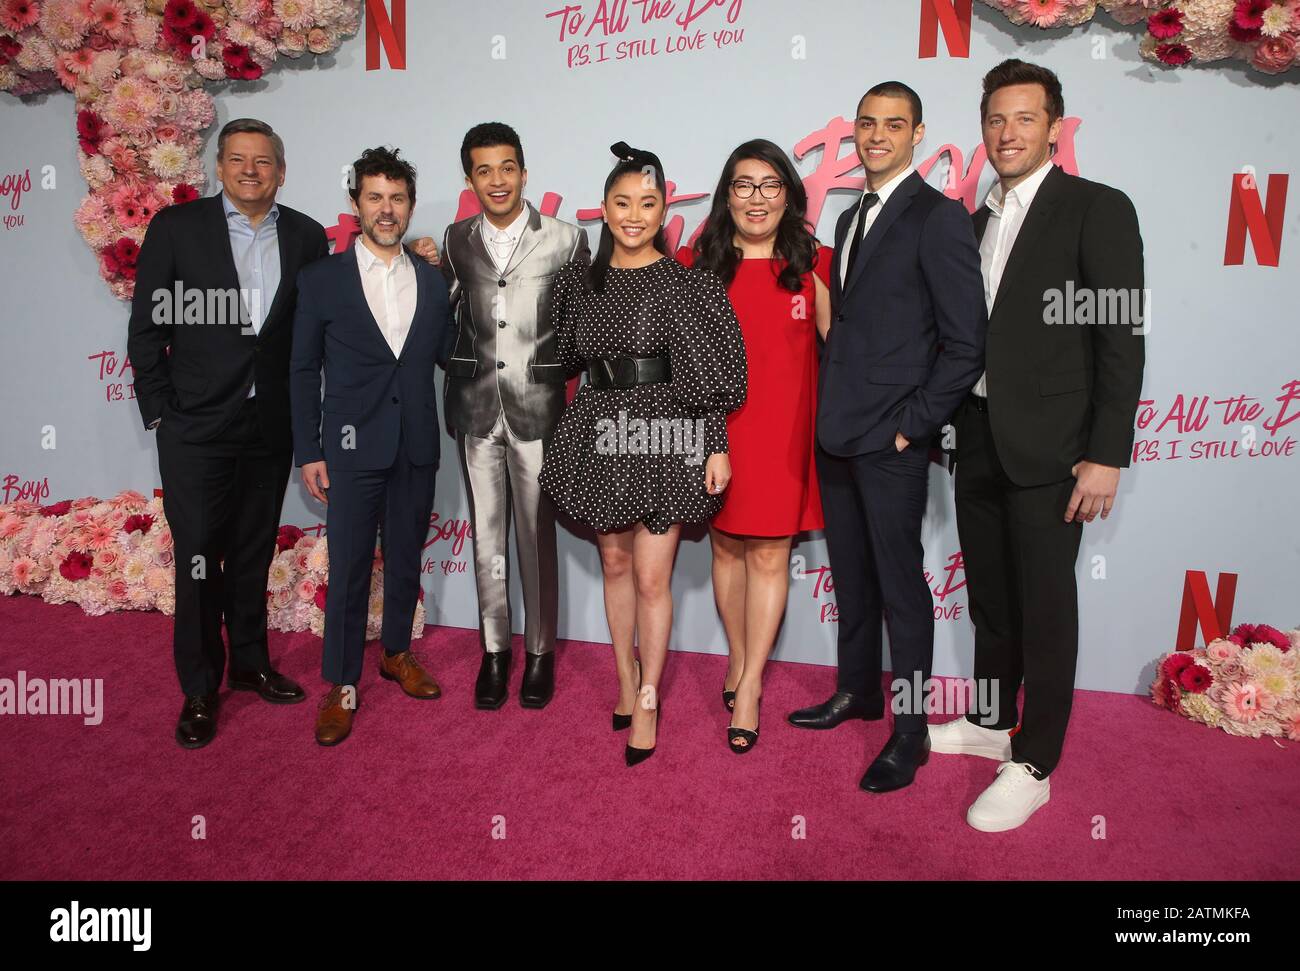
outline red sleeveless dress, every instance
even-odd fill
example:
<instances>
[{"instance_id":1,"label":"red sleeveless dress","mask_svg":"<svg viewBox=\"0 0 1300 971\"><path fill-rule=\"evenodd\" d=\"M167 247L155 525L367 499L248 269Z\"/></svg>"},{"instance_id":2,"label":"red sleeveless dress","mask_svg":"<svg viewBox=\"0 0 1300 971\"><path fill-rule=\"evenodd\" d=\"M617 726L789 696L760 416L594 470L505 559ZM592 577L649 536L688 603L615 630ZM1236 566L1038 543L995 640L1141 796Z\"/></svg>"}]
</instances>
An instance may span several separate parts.
<instances>
[{"instance_id":1,"label":"red sleeveless dress","mask_svg":"<svg viewBox=\"0 0 1300 971\"><path fill-rule=\"evenodd\" d=\"M781 288L769 259L741 259L728 294L741 328L747 357L748 391L745 403L727 417L731 478L722 508L711 521L715 527L729 533L766 537L784 536L823 528L824 524L814 458L815 426L818 368L814 282L810 273L800 295ZM820 246L813 272L829 287L833 250ZM679 262L692 266L694 254L685 246L677 254Z\"/></svg>"}]
</instances>

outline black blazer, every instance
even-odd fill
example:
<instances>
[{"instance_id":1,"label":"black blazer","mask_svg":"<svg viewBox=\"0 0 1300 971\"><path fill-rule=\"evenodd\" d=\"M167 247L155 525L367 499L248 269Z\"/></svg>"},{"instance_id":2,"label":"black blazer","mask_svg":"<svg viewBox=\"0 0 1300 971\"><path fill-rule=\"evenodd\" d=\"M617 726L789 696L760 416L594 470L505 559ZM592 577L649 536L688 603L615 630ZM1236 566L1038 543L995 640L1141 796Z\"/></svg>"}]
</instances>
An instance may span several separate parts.
<instances>
[{"instance_id":1,"label":"black blazer","mask_svg":"<svg viewBox=\"0 0 1300 971\"><path fill-rule=\"evenodd\" d=\"M187 442L200 443L212 439L232 421L255 381L255 398L264 433L272 447L286 452L291 446L288 380L292 320L297 296L295 281L300 268L329 254L323 226L305 215L280 203L277 231L281 268L280 284L259 334L242 328L237 314L225 313L228 303L210 318L208 293L238 294L239 282L220 193L188 203L164 208L151 220L139 253L127 348L135 374L135 392L145 426L161 418ZM154 295L165 292L174 306L177 287L205 295L186 315L184 295L169 317Z\"/></svg>"},{"instance_id":2,"label":"black blazer","mask_svg":"<svg viewBox=\"0 0 1300 971\"><path fill-rule=\"evenodd\" d=\"M817 415L818 443L833 456L852 456L892 447L898 431L913 443L926 442L945 424L982 373L986 315L978 252L969 216L962 205L929 186L915 171L892 191L862 241L857 261L841 287L839 266L847 235L857 216L858 205L842 214L836 228L831 286L832 322L822 354Z\"/></svg>"},{"instance_id":3,"label":"black blazer","mask_svg":"<svg viewBox=\"0 0 1300 971\"><path fill-rule=\"evenodd\" d=\"M986 350L989 420L999 459L1011 480L1024 487L1068 479L1073 465L1083 459L1115 467L1129 466L1144 364L1143 312L1143 247L1134 206L1124 192L1068 174L1053 165L1034 197L1008 258L990 318ZM1101 295L1110 315L1124 318L1104 323L1048 322L1044 317L1057 293L1063 302L1070 293ZM981 240L991 215L986 205L974 214L975 231ZM1104 295L1123 291L1127 305L1121 315ZM958 429L957 446L960 463L961 435Z\"/></svg>"},{"instance_id":4,"label":"black blazer","mask_svg":"<svg viewBox=\"0 0 1300 971\"><path fill-rule=\"evenodd\" d=\"M298 278L299 301L293 324L293 348L290 372L295 460L297 465L324 460L330 470L387 470L395 460L400 436L412 465L437 464L441 455L435 379L437 365L446 366L452 330L448 288L439 270L407 249L417 278L417 304L400 356L395 356L366 301L354 248L307 266ZM324 371L324 401L321 396L322 367Z\"/></svg>"}]
</instances>

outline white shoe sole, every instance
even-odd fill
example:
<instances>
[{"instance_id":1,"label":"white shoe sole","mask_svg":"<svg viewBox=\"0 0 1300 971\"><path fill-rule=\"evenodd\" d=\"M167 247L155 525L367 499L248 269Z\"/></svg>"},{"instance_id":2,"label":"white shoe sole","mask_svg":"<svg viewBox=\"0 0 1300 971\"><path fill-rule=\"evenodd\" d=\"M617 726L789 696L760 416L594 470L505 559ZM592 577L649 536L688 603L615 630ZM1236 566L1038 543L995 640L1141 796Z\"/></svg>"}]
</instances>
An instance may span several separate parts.
<instances>
[{"instance_id":1,"label":"white shoe sole","mask_svg":"<svg viewBox=\"0 0 1300 971\"><path fill-rule=\"evenodd\" d=\"M1011 761L1012 751L1009 737L1005 743L999 744L991 742L945 742L932 731L931 736L931 752L938 754L971 755L1000 761Z\"/></svg>"},{"instance_id":2,"label":"white shoe sole","mask_svg":"<svg viewBox=\"0 0 1300 971\"><path fill-rule=\"evenodd\" d=\"M1023 817L1016 819L980 820L972 817L971 809L967 811L967 824L978 831L989 833L1004 832L1018 828L1028 821L1036 811L1050 801L1050 790L1044 790L1040 798L1036 798L1029 810Z\"/></svg>"}]
</instances>

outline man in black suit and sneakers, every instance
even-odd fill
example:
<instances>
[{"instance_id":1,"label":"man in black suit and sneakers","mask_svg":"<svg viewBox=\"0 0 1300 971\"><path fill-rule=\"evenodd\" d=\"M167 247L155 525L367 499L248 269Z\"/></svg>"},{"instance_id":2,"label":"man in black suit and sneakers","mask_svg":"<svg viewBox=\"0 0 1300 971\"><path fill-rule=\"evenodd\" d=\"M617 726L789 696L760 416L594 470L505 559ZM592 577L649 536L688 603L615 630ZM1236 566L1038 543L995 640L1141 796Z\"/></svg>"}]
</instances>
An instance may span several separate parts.
<instances>
[{"instance_id":1,"label":"man in black suit and sneakers","mask_svg":"<svg viewBox=\"0 0 1300 971\"><path fill-rule=\"evenodd\" d=\"M1013 59L996 66L984 79L981 110L984 145L999 178L975 218L989 317L986 370L956 416L956 513L975 633L974 676L991 687L998 719L987 725L972 714L930 729L933 752L984 756L1000 762L994 782L970 805L966 820L975 829L993 833L1019 827L1049 799L1051 774L1059 759L1072 703L1078 644L1076 562L1085 523L1107 517L1114 504L1121 468L1129 466L1144 364L1143 247L1134 206L1122 191L1067 174L1052 162L1065 108L1059 79L1046 68ZM1017 720L1017 692L1024 683L1024 709Z\"/></svg>"}]
</instances>

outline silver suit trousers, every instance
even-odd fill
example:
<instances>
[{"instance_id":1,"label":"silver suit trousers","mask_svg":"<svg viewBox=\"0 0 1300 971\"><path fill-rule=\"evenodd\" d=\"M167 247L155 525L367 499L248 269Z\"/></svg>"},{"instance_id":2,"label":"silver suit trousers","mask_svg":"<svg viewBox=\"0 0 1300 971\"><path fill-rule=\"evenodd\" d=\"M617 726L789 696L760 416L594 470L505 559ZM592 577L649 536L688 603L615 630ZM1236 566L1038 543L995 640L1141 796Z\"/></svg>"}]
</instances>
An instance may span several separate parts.
<instances>
[{"instance_id":1,"label":"silver suit trousers","mask_svg":"<svg viewBox=\"0 0 1300 971\"><path fill-rule=\"evenodd\" d=\"M525 613L524 642L528 654L543 654L554 650L558 608L556 529L553 505L537 483L543 460L543 440L522 441L512 433L502 411L486 438L458 432L457 441L470 506L476 583L480 617L480 639L483 650L492 653L511 649L511 623L508 584L509 548L508 539L512 513Z\"/></svg>"}]
</instances>

